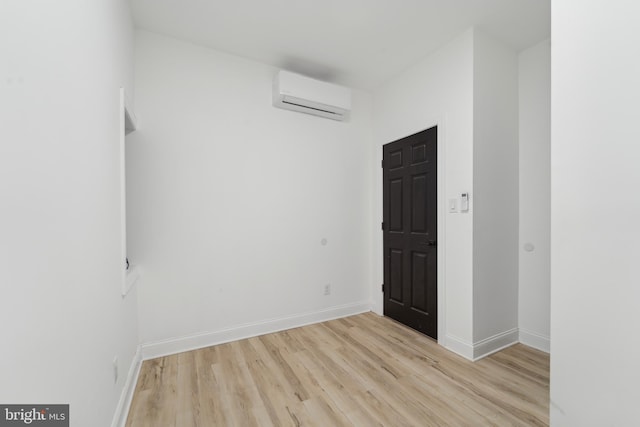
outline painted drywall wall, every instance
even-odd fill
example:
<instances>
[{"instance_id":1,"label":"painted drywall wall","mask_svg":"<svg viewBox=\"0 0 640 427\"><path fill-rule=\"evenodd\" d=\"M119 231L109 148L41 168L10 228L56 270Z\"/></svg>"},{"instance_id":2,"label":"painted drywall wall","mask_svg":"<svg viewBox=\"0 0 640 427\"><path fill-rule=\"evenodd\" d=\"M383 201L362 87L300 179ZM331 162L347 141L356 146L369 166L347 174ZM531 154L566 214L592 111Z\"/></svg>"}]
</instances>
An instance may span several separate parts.
<instances>
[{"instance_id":1,"label":"painted drywall wall","mask_svg":"<svg viewBox=\"0 0 640 427\"><path fill-rule=\"evenodd\" d=\"M640 248L637 244L640 233L640 197L637 192L640 181L640 128L638 124L640 57L636 54L640 36L637 25L640 6L637 2L619 0L580 3L564 0L553 0L552 5L551 211L551 425L567 427L600 426L627 426L637 424L640 397L638 361L640 357L640 325L638 264Z\"/></svg>"},{"instance_id":2,"label":"painted drywall wall","mask_svg":"<svg viewBox=\"0 0 640 427\"><path fill-rule=\"evenodd\" d=\"M216 333L354 304L370 307L369 266L370 228L371 100L368 94L354 90L351 120L343 123L272 107L271 103L274 68L234 56L146 32L138 32L136 48L136 110L141 124L128 150L129 236L129 254L145 271L139 281L141 342L148 344L208 335L215 342ZM331 294L323 295L326 284L331 285Z\"/></svg>"},{"instance_id":3,"label":"painted drywall wall","mask_svg":"<svg viewBox=\"0 0 640 427\"><path fill-rule=\"evenodd\" d=\"M374 158L372 208L374 212L371 259L373 270L372 293L374 311L382 313L382 294L378 285L383 281L382 234L378 225L382 219L382 174L379 166L382 154L382 145L435 125L439 126L439 174L438 178L439 266L439 342L450 349L471 359L479 357L518 340L518 65L516 53L478 30L470 29L432 55L386 83L374 93ZM461 193L471 193L469 212L448 212L448 199L460 199Z\"/></svg>"},{"instance_id":4,"label":"painted drywall wall","mask_svg":"<svg viewBox=\"0 0 640 427\"><path fill-rule=\"evenodd\" d=\"M520 53L518 58L519 64L519 236L519 302L518 307L519 319L520 341L536 348L549 352L550 317L550 164L551 72L550 68L551 50L550 41L547 40Z\"/></svg>"},{"instance_id":5,"label":"painted drywall wall","mask_svg":"<svg viewBox=\"0 0 640 427\"><path fill-rule=\"evenodd\" d=\"M516 52L480 31L474 31L473 94L473 190L471 194L474 209L473 220L473 334L475 357L485 352L484 345L489 340L502 342L498 347L517 341L518 315L518 109L518 64Z\"/></svg>"},{"instance_id":6,"label":"painted drywall wall","mask_svg":"<svg viewBox=\"0 0 640 427\"><path fill-rule=\"evenodd\" d=\"M468 213L446 214L446 199L471 190L473 183L473 30L469 30L433 54L383 85L374 94L374 140L372 154L373 160L373 187L371 212L373 212L371 261L373 269L372 291L374 311L382 313L382 296L380 285L383 281L382 233L379 226L382 221L382 171L380 167L383 145L438 124L438 199L439 203L438 224L439 302L439 343L462 353L469 354L472 343L472 240L473 208Z\"/></svg>"},{"instance_id":7,"label":"painted drywall wall","mask_svg":"<svg viewBox=\"0 0 640 427\"><path fill-rule=\"evenodd\" d=\"M121 297L119 142L120 125L119 88L124 85L132 94L132 27L126 2L113 0L46 2L8 0L3 2L0 17L0 205L0 281L2 292L0 315L2 346L0 353L0 402L21 404L66 403L71 404L71 426L110 425L137 346L136 290L125 299ZM119 357L119 380L114 384L113 357Z\"/></svg>"}]
</instances>

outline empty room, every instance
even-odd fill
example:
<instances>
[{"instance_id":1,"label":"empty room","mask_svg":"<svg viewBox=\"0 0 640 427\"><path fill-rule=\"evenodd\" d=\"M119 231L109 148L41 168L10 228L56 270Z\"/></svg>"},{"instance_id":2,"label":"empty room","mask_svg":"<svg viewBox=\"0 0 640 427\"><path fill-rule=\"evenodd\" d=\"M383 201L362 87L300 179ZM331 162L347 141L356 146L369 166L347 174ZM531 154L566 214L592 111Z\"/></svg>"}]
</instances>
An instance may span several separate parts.
<instances>
[{"instance_id":1,"label":"empty room","mask_svg":"<svg viewBox=\"0 0 640 427\"><path fill-rule=\"evenodd\" d=\"M573 2L566 0L59 0L1 0L0 23L0 426L148 427L233 426L638 426L640 338L640 288L637 277L640 200L640 131L636 125L640 98L639 5L628 0Z\"/></svg>"}]
</instances>

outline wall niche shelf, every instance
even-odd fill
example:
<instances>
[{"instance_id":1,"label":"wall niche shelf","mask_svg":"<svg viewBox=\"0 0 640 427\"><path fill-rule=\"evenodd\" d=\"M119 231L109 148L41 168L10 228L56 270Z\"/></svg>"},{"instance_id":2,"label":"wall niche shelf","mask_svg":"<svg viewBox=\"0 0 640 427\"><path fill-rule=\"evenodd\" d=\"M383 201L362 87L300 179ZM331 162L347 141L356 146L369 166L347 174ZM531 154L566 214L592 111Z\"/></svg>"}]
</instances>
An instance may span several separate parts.
<instances>
[{"instance_id":1,"label":"wall niche shelf","mask_svg":"<svg viewBox=\"0 0 640 427\"><path fill-rule=\"evenodd\" d=\"M137 129L137 120L127 99L124 93L124 89L122 89L122 96L124 99L124 119L125 127L124 125L125 135L129 134Z\"/></svg>"},{"instance_id":2,"label":"wall niche shelf","mask_svg":"<svg viewBox=\"0 0 640 427\"><path fill-rule=\"evenodd\" d=\"M139 278L141 271L140 267L131 262L128 258L127 249L127 218L126 195L126 153L127 135L137 130L137 120L132 108L132 106L127 97L124 88L120 88L120 115L121 119L120 126L120 176L121 222L121 251L122 269L121 294L123 298L129 293Z\"/></svg>"}]
</instances>

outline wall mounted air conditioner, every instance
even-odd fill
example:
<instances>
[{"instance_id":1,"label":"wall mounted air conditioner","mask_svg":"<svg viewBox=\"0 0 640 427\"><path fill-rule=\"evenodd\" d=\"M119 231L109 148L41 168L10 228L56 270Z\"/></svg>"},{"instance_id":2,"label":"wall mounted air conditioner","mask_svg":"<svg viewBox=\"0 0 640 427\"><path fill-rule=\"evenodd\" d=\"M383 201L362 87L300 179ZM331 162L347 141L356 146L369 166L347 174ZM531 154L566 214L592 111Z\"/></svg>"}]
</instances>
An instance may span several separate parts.
<instances>
[{"instance_id":1,"label":"wall mounted air conditioner","mask_svg":"<svg viewBox=\"0 0 640 427\"><path fill-rule=\"evenodd\" d=\"M351 90L341 86L324 82L286 71L282 70L277 73L274 81L273 96L273 105L276 107L305 113L341 121L346 119L351 108Z\"/></svg>"}]
</instances>

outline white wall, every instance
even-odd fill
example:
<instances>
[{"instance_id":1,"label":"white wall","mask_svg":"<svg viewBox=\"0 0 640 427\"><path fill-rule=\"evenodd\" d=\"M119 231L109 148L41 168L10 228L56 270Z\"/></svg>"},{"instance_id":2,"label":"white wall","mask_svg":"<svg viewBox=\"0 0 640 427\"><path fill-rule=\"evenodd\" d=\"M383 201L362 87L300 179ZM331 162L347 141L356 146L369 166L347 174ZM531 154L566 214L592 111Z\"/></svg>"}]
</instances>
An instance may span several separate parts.
<instances>
[{"instance_id":1,"label":"white wall","mask_svg":"<svg viewBox=\"0 0 640 427\"><path fill-rule=\"evenodd\" d=\"M375 312L382 313L383 299L379 284L383 283L383 248L380 227L382 220L382 171L380 167L383 145L438 124L438 194L439 208L438 217L439 309L439 343L467 354L472 344L472 233L473 209L467 214L447 214L445 200L462 192L471 191L473 180L473 31L469 30L433 54L383 85L374 94L373 192L372 257L373 272L372 293Z\"/></svg>"},{"instance_id":2,"label":"white wall","mask_svg":"<svg viewBox=\"0 0 640 427\"><path fill-rule=\"evenodd\" d=\"M383 145L438 124L439 175L438 204L439 239L438 243L439 343L472 360L518 340L518 60L514 51L475 29L470 29L429 57L387 82L374 93L373 212L372 234L373 248L371 253L373 270L372 291L374 312L383 313L383 298L379 285L383 280L382 234L379 225L382 220L382 173L380 163ZM447 201L465 192L472 194L468 213L448 213Z\"/></svg>"},{"instance_id":3,"label":"white wall","mask_svg":"<svg viewBox=\"0 0 640 427\"><path fill-rule=\"evenodd\" d=\"M518 315L518 108L518 64L516 52L480 31L474 31L473 121L473 190L471 194L473 202L473 325L474 357L517 341Z\"/></svg>"},{"instance_id":4,"label":"white wall","mask_svg":"<svg viewBox=\"0 0 640 427\"><path fill-rule=\"evenodd\" d=\"M119 165L119 86L125 86L132 93L132 31L126 3L114 0L45 2L26 0L3 0L0 22L0 264L2 349L0 353L0 402L21 404L66 403L71 404L71 426L101 426L110 424L137 345L135 292L123 300L121 296ZM114 385L112 361L116 354L119 358L120 380Z\"/></svg>"},{"instance_id":5,"label":"white wall","mask_svg":"<svg viewBox=\"0 0 640 427\"><path fill-rule=\"evenodd\" d=\"M519 185L520 189L519 234L519 315L520 341L536 348L549 352L550 320L550 148L551 88L551 46L548 40L522 51L519 55ZM532 250L524 250L527 244L533 245Z\"/></svg>"},{"instance_id":6,"label":"white wall","mask_svg":"<svg viewBox=\"0 0 640 427\"><path fill-rule=\"evenodd\" d=\"M627 426L637 424L640 398L638 361L640 357L640 290L638 274L640 226L640 197L638 191L640 180L640 128L638 124L638 101L640 97L640 58L637 54L640 36L637 24L640 6L637 2L623 0L580 2L553 0L552 5L552 47L551 244L551 425L564 427L605 426Z\"/></svg>"},{"instance_id":7,"label":"white wall","mask_svg":"<svg viewBox=\"0 0 640 427\"><path fill-rule=\"evenodd\" d=\"M366 93L354 91L352 120L340 122L274 108L271 104L272 82L276 69L248 60L142 31L137 34L136 73L136 105L140 128L133 136L128 153L129 206L133 214L128 228L131 258L144 269L139 283L141 342L159 344L156 353L216 342L226 330L239 330L225 339L261 330L242 326L314 313L345 306L370 307L369 268L371 99ZM177 339L176 347L166 348L159 341ZM323 296L324 284L331 284L331 296Z\"/></svg>"}]
</instances>

